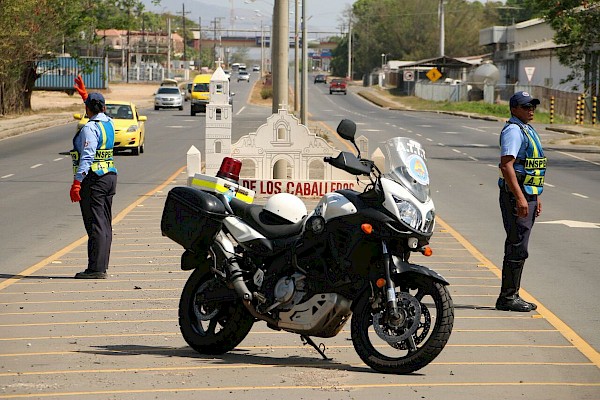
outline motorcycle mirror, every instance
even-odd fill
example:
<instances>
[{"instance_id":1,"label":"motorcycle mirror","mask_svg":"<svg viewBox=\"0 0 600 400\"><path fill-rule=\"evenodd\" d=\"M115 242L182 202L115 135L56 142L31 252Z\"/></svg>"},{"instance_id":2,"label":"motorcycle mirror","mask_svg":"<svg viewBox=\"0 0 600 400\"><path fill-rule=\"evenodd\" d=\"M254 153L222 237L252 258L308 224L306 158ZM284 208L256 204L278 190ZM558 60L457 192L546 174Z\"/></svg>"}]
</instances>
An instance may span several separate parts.
<instances>
[{"instance_id":1,"label":"motorcycle mirror","mask_svg":"<svg viewBox=\"0 0 600 400\"><path fill-rule=\"evenodd\" d=\"M349 141L354 142L354 138L356 131L356 124L352 121L348 119L343 119L339 124L337 128L337 133L344 139Z\"/></svg>"},{"instance_id":2,"label":"motorcycle mirror","mask_svg":"<svg viewBox=\"0 0 600 400\"><path fill-rule=\"evenodd\" d=\"M349 141L353 144L356 149L358 153L359 160L361 156L360 150L356 144L354 139L356 131L356 123L348 119L343 119L339 124L336 131L342 138Z\"/></svg>"}]
</instances>

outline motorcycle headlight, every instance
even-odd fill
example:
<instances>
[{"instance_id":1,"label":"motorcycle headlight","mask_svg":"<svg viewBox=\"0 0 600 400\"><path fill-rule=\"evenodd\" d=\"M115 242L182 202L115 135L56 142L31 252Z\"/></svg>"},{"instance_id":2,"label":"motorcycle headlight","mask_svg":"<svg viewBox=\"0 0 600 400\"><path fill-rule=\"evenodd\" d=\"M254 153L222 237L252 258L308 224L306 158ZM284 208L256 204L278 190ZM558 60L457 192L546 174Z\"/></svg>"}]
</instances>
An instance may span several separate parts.
<instances>
[{"instance_id":1,"label":"motorcycle headlight","mask_svg":"<svg viewBox=\"0 0 600 400\"><path fill-rule=\"evenodd\" d=\"M403 223L412 228L416 230L421 230L421 226L422 218L419 210L411 203L407 201L398 198L394 196L394 200L396 204L399 213L400 219Z\"/></svg>"},{"instance_id":2,"label":"motorcycle headlight","mask_svg":"<svg viewBox=\"0 0 600 400\"><path fill-rule=\"evenodd\" d=\"M136 125L132 125L128 128L127 132L136 132L138 130L138 126Z\"/></svg>"}]
</instances>

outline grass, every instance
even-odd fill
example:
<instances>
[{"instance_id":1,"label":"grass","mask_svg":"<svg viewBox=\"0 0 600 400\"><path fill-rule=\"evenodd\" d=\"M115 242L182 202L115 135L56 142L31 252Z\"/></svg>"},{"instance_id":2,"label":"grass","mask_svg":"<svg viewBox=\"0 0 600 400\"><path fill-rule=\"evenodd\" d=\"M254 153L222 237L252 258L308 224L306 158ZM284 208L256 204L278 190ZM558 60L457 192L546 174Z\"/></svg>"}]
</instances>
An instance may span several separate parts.
<instances>
[{"instance_id":1,"label":"grass","mask_svg":"<svg viewBox=\"0 0 600 400\"><path fill-rule=\"evenodd\" d=\"M412 96L398 96L396 90L393 89L389 90L381 90L381 93L399 102L407 107L417 110L442 111L462 112L490 116L496 117L502 119L508 119L510 112L508 104L492 104L481 101L459 102L437 101L431 101ZM550 124L550 113L536 109L535 118L535 123ZM574 123L570 119L555 115L554 120L554 124L563 124Z\"/></svg>"}]
</instances>

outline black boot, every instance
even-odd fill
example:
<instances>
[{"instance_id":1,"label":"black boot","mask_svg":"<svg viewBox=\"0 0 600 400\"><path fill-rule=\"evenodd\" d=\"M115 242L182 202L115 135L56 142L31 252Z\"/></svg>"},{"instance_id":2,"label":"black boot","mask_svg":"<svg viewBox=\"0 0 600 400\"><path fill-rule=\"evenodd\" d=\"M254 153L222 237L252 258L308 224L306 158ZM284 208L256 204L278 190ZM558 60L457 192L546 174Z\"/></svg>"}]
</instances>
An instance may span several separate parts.
<instances>
[{"instance_id":1,"label":"black boot","mask_svg":"<svg viewBox=\"0 0 600 400\"><path fill-rule=\"evenodd\" d=\"M496 303L496 309L504 311L529 312L538 307L535 304L527 302L520 298L518 292L520 287L521 276L525 260L520 261L504 261L502 271L502 283L500 295Z\"/></svg>"}]
</instances>

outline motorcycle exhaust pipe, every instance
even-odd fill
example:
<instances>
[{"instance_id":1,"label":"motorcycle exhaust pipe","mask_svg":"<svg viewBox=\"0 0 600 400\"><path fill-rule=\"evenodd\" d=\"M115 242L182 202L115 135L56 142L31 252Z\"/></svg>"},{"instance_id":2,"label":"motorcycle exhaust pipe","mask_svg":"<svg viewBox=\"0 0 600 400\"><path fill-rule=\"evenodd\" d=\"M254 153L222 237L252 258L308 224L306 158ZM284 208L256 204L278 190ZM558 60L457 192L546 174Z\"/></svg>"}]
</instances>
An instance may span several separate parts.
<instances>
[{"instance_id":1,"label":"motorcycle exhaust pipe","mask_svg":"<svg viewBox=\"0 0 600 400\"><path fill-rule=\"evenodd\" d=\"M244 300L252 301L252 294L245 284L243 277L243 272L234 257L229 257L229 255L235 254L234 247L230 240L220 233L215 242L215 243L220 251L220 255L226 263L230 275L229 280L237 294Z\"/></svg>"}]
</instances>

